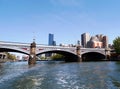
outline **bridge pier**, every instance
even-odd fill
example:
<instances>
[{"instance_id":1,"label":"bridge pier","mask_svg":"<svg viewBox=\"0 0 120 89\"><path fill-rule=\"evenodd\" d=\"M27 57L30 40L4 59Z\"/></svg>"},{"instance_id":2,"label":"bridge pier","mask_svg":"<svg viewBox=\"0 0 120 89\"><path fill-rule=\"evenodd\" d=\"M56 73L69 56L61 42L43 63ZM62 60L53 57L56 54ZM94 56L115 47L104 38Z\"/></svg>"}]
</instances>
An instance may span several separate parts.
<instances>
[{"instance_id":1,"label":"bridge pier","mask_svg":"<svg viewBox=\"0 0 120 89\"><path fill-rule=\"evenodd\" d=\"M110 50L109 48L105 48L105 59L108 60L109 60L111 55Z\"/></svg>"},{"instance_id":2,"label":"bridge pier","mask_svg":"<svg viewBox=\"0 0 120 89\"><path fill-rule=\"evenodd\" d=\"M30 48L30 53L28 63L29 65L34 64L36 64L36 44L33 40L33 43L31 43Z\"/></svg>"},{"instance_id":3,"label":"bridge pier","mask_svg":"<svg viewBox=\"0 0 120 89\"><path fill-rule=\"evenodd\" d=\"M80 50L80 46L79 43L76 49L76 53L78 56L78 62L82 62L81 54Z\"/></svg>"}]
</instances>

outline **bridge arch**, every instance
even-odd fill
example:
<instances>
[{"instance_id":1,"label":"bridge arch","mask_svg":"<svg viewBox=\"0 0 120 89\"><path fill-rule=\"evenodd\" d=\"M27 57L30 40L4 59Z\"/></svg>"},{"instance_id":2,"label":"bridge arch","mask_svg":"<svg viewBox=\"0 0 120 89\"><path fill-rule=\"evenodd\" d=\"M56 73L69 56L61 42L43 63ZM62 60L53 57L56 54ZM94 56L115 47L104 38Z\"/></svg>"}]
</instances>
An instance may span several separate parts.
<instances>
[{"instance_id":1,"label":"bridge arch","mask_svg":"<svg viewBox=\"0 0 120 89\"><path fill-rule=\"evenodd\" d=\"M57 53L62 55L65 56L65 62L77 62L79 60L79 56L78 56L75 54L69 51L63 50L58 50L54 49L52 50L45 50L40 52L36 54L37 56L41 54L48 53Z\"/></svg>"},{"instance_id":2,"label":"bridge arch","mask_svg":"<svg viewBox=\"0 0 120 89\"><path fill-rule=\"evenodd\" d=\"M85 52L81 54L82 61L101 61L105 60L105 54L100 52Z\"/></svg>"},{"instance_id":3,"label":"bridge arch","mask_svg":"<svg viewBox=\"0 0 120 89\"><path fill-rule=\"evenodd\" d=\"M28 54L30 53L25 50L17 48L7 47L0 47L0 52L13 52L22 53L28 55L30 55Z\"/></svg>"}]
</instances>

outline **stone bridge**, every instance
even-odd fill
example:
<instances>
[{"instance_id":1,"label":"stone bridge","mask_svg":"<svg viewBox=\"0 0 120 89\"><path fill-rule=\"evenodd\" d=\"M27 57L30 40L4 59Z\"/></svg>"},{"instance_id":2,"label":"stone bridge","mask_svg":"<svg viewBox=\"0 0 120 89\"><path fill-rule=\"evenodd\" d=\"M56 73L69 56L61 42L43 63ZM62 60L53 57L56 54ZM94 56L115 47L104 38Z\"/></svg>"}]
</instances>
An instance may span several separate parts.
<instances>
[{"instance_id":1,"label":"stone bridge","mask_svg":"<svg viewBox=\"0 0 120 89\"><path fill-rule=\"evenodd\" d=\"M103 48L80 48L80 54L77 54L76 47L70 47L54 46L50 46L46 45L36 44L36 48L35 51L37 56L44 53L58 53L64 55L66 57L66 61L78 61L78 59L82 59L82 61L86 61L89 60L89 61L95 59L95 60L98 59L98 60L101 59L105 59L106 55L109 55L110 53L109 51ZM32 44L28 43L24 43L14 42L10 42L0 41L0 52L16 52L25 54L30 55L30 45Z\"/></svg>"}]
</instances>

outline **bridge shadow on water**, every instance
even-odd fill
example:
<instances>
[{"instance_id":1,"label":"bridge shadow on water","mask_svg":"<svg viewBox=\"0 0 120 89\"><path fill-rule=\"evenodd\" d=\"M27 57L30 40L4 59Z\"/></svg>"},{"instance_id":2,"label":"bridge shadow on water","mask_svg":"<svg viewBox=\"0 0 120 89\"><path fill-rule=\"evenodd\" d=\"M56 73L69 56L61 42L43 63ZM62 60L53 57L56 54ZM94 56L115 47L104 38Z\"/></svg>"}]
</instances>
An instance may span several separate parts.
<instances>
[{"instance_id":1,"label":"bridge shadow on water","mask_svg":"<svg viewBox=\"0 0 120 89\"><path fill-rule=\"evenodd\" d=\"M86 53L81 56L83 57L81 57L83 62L86 61L106 61L106 59L105 55L103 55L99 53L93 52L88 52L90 53Z\"/></svg>"}]
</instances>

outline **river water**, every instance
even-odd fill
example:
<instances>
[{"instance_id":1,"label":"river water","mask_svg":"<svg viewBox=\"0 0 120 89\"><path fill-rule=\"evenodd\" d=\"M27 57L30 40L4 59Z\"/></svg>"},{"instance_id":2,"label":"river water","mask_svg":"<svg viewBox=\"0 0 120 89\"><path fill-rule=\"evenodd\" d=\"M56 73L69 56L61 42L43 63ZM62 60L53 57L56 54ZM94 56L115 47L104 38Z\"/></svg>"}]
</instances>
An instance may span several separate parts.
<instances>
[{"instance_id":1,"label":"river water","mask_svg":"<svg viewBox=\"0 0 120 89\"><path fill-rule=\"evenodd\" d=\"M0 89L120 89L120 63L118 62L83 62L79 63L75 62L71 63L67 63L55 61L39 61L36 65L32 66L29 66L27 62L14 62L0 63Z\"/></svg>"}]
</instances>

